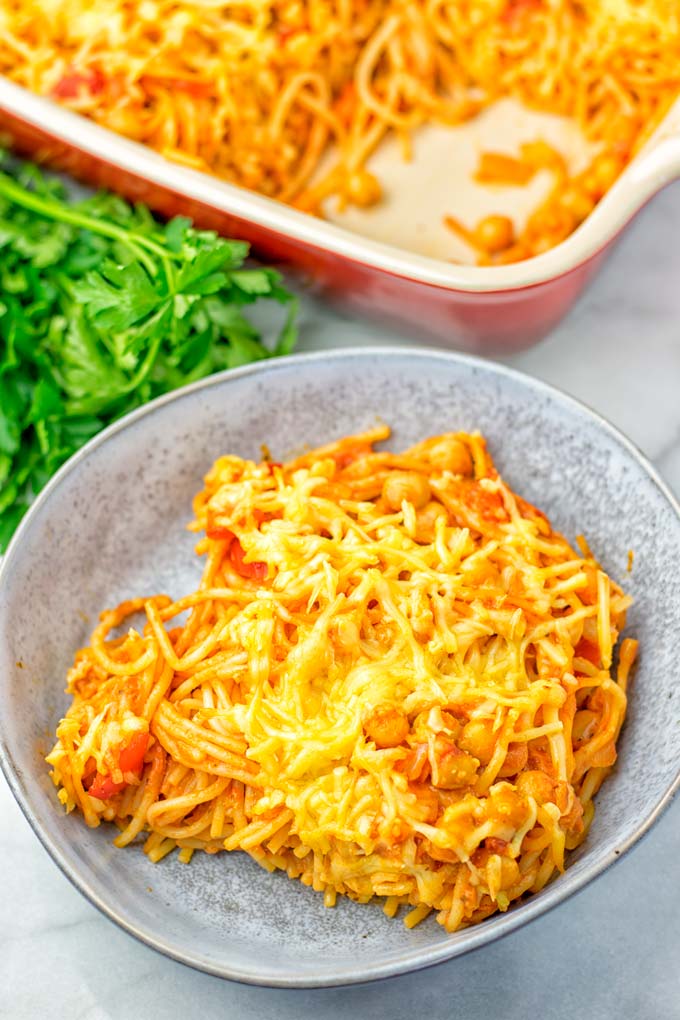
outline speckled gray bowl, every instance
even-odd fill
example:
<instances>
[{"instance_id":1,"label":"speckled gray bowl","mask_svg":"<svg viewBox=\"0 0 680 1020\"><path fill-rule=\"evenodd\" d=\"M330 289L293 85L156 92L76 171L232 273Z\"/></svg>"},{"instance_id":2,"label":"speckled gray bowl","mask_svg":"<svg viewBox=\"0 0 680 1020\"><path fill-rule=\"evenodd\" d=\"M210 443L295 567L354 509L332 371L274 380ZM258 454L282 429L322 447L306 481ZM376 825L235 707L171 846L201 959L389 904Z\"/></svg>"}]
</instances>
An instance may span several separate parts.
<instances>
[{"instance_id":1,"label":"speckled gray bowl","mask_svg":"<svg viewBox=\"0 0 680 1020\"><path fill-rule=\"evenodd\" d=\"M680 561L680 518L677 504L633 445L582 405L542 384L499 366L459 356L418 350L365 349L293 358L234 371L188 388L127 417L91 442L48 485L19 529L0 571L0 738L5 773L33 829L62 870L96 906L131 933L170 956L211 973L248 982L284 986L331 985L363 981L429 965L487 943L548 910L594 878L643 835L670 800L680 781L680 691L677 649ZM327 911L320 896L278 874L268 875L243 854L197 857L188 867L171 858L152 866L139 848L115 850L108 826L93 831L60 810L42 758L66 702L63 679L75 649L85 642L99 610L133 594L166 591L177 596L193 588L200 574L191 536L184 530L194 493L215 456L228 451L256 458L264 441L276 456L370 426L378 415L393 426L395 448L448 429L482 429L508 482L544 510L568 537L584 531L604 565L636 598L627 630L641 639L642 651L616 770L599 795L595 821L586 843L571 858L566 875L523 904L476 927L449 936L431 919L412 931L384 917L379 905L359 906L346 901ZM629 548L635 549L634 572L625 574Z\"/></svg>"}]
</instances>

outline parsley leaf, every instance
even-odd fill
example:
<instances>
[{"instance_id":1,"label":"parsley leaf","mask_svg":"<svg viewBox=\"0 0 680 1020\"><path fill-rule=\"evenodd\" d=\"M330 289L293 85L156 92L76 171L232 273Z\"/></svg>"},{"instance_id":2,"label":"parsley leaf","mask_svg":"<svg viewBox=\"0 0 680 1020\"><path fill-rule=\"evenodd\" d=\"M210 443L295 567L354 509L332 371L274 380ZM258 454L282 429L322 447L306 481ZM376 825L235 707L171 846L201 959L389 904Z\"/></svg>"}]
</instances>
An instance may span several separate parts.
<instances>
[{"instance_id":1,"label":"parsley leaf","mask_svg":"<svg viewBox=\"0 0 680 1020\"><path fill-rule=\"evenodd\" d=\"M66 459L108 423L151 398L216 371L291 351L295 343L297 302L274 269L243 265L249 250L247 243L196 229L188 219L179 217L162 225L144 205L133 205L110 193L98 193L79 203L71 201L60 179L0 152L0 553L4 548L35 494ZM285 306L280 336L267 345L245 314L245 306L262 299Z\"/></svg>"}]
</instances>

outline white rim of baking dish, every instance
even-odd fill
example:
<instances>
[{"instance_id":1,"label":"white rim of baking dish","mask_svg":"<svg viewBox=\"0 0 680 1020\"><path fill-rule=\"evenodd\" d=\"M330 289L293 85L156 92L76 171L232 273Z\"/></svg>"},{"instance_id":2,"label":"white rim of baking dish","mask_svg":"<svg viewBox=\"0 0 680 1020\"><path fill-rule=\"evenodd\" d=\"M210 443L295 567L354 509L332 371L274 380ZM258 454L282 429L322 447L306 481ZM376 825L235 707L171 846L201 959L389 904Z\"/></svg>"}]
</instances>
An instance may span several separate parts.
<instances>
[{"instance_id":1,"label":"white rim of baking dish","mask_svg":"<svg viewBox=\"0 0 680 1020\"><path fill-rule=\"evenodd\" d=\"M69 881L104 915L146 945L179 962L212 975L253 985L287 988L332 987L368 982L430 967L493 942L545 914L583 888L623 857L655 825L680 788L680 762L676 777L630 835L612 848L606 857L588 862L586 850L581 871L567 870L537 894L506 912L468 928L452 942L443 937L441 943L400 952L397 956L377 964L361 963L318 978L302 972L267 972L263 965L256 972L228 965L220 966L200 955L173 944L170 939L158 937L121 914L114 905L106 902L54 843L34 811L21 770L16 767L7 748L0 713L0 765L15 798L40 842ZM369 346L359 349L354 348L294 355L218 373L162 396L123 417L98 434L68 460L45 486L20 524L0 565L0 595L12 568L12 559L33 519L53 492L80 462L115 435L174 400L237 378L298 364L368 358L400 358L437 359L446 364L465 364L527 386L540 396L586 415L641 466L680 520L680 504L644 454L625 435L592 408L554 386L503 365L473 356L421 347Z\"/></svg>"},{"instance_id":2,"label":"white rim of baking dish","mask_svg":"<svg viewBox=\"0 0 680 1020\"><path fill-rule=\"evenodd\" d=\"M680 98L671 108L655 132L588 217L565 241L543 254L519 263L493 267L463 266L428 257L376 241L200 171L174 163L143 144L134 142L0 76L0 128L3 111L77 150L224 213L250 222L264 229L410 281L462 292L494 292L532 287L563 276L590 259L606 246L654 194L680 175Z\"/></svg>"}]
</instances>

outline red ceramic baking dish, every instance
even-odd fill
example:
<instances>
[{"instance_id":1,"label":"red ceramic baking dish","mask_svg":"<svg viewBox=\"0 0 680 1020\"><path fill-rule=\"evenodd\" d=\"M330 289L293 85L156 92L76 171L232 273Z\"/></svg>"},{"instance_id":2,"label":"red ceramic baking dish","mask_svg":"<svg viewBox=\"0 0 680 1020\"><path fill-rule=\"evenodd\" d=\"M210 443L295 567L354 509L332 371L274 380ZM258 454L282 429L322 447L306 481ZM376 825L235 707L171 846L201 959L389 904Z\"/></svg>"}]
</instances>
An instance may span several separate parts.
<instances>
[{"instance_id":1,"label":"red ceramic baking dish","mask_svg":"<svg viewBox=\"0 0 680 1020\"><path fill-rule=\"evenodd\" d=\"M400 199L361 226L361 233L332 221L319 219L206 174L172 163L152 150L105 129L0 77L0 130L3 140L22 152L67 171L86 182L111 188L131 199L142 201L164 215L186 214L203 226L249 240L258 254L295 267L333 299L357 311L454 346L483 353L511 353L539 340L560 320L595 273L621 230L652 196L680 174L680 101L672 108L651 138L588 218L567 240L548 252L530 260L501 267L461 265L427 253L427 244L419 243L420 251L410 250L409 228L415 247L422 232L422 202L414 204L414 199L428 193L434 179L432 161L442 164L442 150L431 144L396 186ZM452 194L460 192L464 163L452 161L450 171L445 163L432 190L438 220L442 219L442 185ZM517 121L517 111L501 108L490 128L502 134ZM403 228L396 243L385 243L385 216ZM469 144L474 150L476 125L462 129L474 132ZM386 160L397 160L387 149Z\"/></svg>"}]
</instances>

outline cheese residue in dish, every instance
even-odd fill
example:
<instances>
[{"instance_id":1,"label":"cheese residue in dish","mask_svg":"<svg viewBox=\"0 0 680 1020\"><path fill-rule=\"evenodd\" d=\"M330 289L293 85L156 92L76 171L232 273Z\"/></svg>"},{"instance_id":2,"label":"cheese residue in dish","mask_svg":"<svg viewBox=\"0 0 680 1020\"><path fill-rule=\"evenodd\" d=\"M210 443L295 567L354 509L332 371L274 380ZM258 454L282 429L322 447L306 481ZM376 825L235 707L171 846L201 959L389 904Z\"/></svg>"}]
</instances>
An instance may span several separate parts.
<instances>
[{"instance_id":1,"label":"cheese residue in dish","mask_svg":"<svg viewBox=\"0 0 680 1020\"><path fill-rule=\"evenodd\" d=\"M587 553L581 555L500 478L479 434L450 433L427 440L399 454L372 449L390 430L382 426L280 464L221 457L195 501L198 552L208 558L199 589L174 603L166 596L135 599L106 614L68 676L73 699L48 759L62 804L80 809L91 826L110 819L123 830L114 842L124 847L143 832L147 854L156 861L176 847L187 862L194 851L245 850L269 870L280 869L322 893L330 906L341 893L363 902L380 895L390 916L407 904L409 927L434 910L447 931L480 920L545 883L564 866L565 851L582 842L593 815L593 797L616 758L616 742L626 711L626 681L638 644L627 638L620 646L616 676L612 675L613 652L630 600ZM139 609L147 613L144 627L111 639L110 631Z\"/></svg>"},{"instance_id":2,"label":"cheese residue in dish","mask_svg":"<svg viewBox=\"0 0 680 1020\"><path fill-rule=\"evenodd\" d=\"M320 216L367 208L395 199L393 173L380 170L391 140L409 162L423 125L447 127L468 122L501 98L511 98L528 108L571 120L583 136L586 166L549 144L549 135L526 141L512 154L502 131L484 156L484 182L494 188L521 185L537 175L544 177L527 218L517 216L516 202L485 196L490 215L470 223L468 203L441 208L438 218L458 235L458 245L451 239L450 259L475 258L480 265L504 265L537 256L566 239L590 214L674 104L680 92L680 6L676 0L284 0L242 0L237 4L200 0L4 0L0 7L0 74L180 163ZM452 135L449 150L453 156L459 141Z\"/></svg>"}]
</instances>

